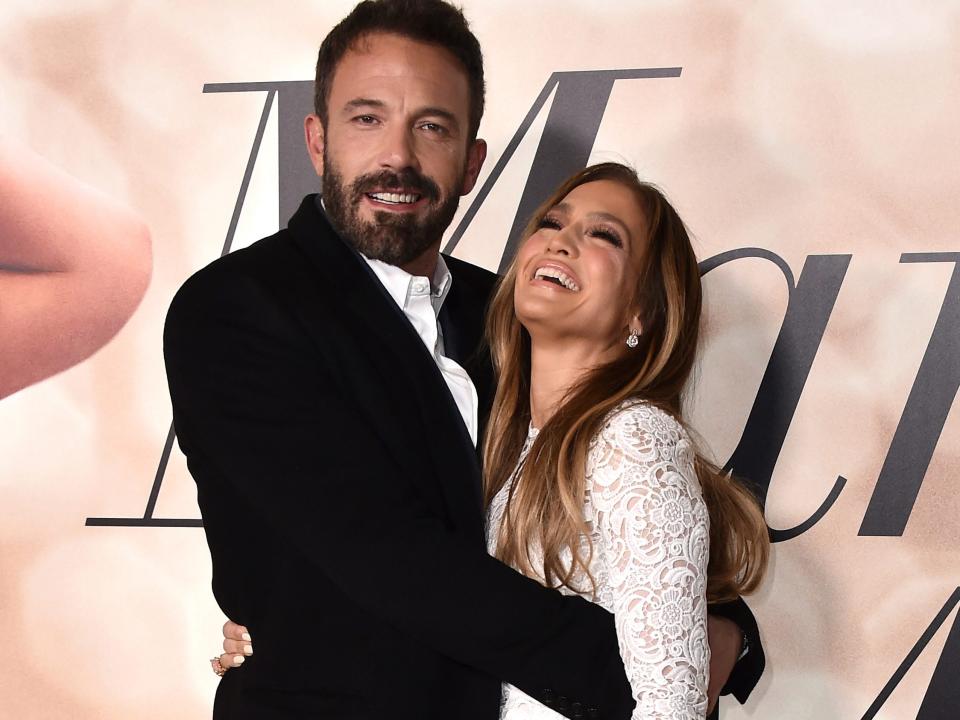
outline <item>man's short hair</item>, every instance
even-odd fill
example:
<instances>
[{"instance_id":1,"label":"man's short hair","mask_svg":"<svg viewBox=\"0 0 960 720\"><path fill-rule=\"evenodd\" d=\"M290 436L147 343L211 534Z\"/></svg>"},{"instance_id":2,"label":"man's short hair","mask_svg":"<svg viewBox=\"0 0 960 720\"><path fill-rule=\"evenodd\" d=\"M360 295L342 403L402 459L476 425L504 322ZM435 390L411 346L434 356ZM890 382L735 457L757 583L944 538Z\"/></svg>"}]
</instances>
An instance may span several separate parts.
<instances>
[{"instance_id":1,"label":"man's short hair","mask_svg":"<svg viewBox=\"0 0 960 720\"><path fill-rule=\"evenodd\" d=\"M320 47L316 69L314 100L315 111L326 128L328 117L328 101L333 77L338 64L346 53L364 37L372 33L390 33L446 49L458 59L467 75L470 90L469 139L475 140L484 108L484 84L482 55L479 42L470 30L467 21L460 9L442 0L364 0L326 36Z\"/></svg>"}]
</instances>

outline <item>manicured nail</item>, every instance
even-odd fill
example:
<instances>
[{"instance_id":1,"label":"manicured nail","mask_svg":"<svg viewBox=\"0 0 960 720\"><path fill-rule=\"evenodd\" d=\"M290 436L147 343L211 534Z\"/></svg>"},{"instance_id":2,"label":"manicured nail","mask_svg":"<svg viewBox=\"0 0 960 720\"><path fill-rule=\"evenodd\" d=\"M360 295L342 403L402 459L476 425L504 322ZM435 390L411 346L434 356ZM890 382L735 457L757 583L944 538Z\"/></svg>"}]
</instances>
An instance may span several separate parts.
<instances>
[{"instance_id":1,"label":"manicured nail","mask_svg":"<svg viewBox=\"0 0 960 720\"><path fill-rule=\"evenodd\" d=\"M245 654L248 655L252 655L253 651L252 645L245 645L243 649Z\"/></svg>"},{"instance_id":2,"label":"manicured nail","mask_svg":"<svg viewBox=\"0 0 960 720\"><path fill-rule=\"evenodd\" d=\"M241 636L242 640L249 642L253 640L248 632L243 632Z\"/></svg>"},{"instance_id":3,"label":"manicured nail","mask_svg":"<svg viewBox=\"0 0 960 720\"><path fill-rule=\"evenodd\" d=\"M238 655L233 657L233 663L236 667L240 665L244 662L245 658L241 655Z\"/></svg>"}]
</instances>

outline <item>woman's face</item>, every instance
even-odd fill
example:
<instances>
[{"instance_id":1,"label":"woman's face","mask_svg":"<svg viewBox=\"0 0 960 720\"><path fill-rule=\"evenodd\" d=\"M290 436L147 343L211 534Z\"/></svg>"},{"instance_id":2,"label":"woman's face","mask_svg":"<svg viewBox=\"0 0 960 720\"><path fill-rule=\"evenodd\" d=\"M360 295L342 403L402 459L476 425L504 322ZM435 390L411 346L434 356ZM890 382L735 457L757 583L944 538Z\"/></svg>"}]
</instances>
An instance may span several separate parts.
<instances>
[{"instance_id":1,"label":"woman's face","mask_svg":"<svg viewBox=\"0 0 960 720\"><path fill-rule=\"evenodd\" d=\"M645 219L634 192L622 184L609 180L597 180L576 187L559 203L547 212L535 233L526 240L519 250L514 298L517 317L535 339L540 334L557 339L590 341L601 351L625 341L629 328L639 328L634 302L645 240Z\"/></svg>"}]
</instances>

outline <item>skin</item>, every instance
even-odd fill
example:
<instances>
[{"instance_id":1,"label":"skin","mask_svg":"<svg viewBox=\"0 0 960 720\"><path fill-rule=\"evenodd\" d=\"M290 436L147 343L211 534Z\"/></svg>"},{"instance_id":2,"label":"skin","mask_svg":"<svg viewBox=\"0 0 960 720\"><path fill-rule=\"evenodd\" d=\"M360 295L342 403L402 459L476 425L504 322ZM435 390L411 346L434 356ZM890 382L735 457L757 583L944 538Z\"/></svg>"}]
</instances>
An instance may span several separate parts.
<instances>
[{"instance_id":1,"label":"skin","mask_svg":"<svg viewBox=\"0 0 960 720\"><path fill-rule=\"evenodd\" d=\"M575 188L550 218L557 226L544 227L527 239L517 255L521 266L515 290L516 313L534 338L531 406L535 424L548 419L564 391L585 370L625 349L624 342L630 329L641 329L636 310L627 301L637 284L642 253L644 218L630 192L614 182L598 181ZM487 152L485 142L467 138L469 94L466 76L453 56L443 49L388 34L374 34L343 57L335 73L328 101L328 123L325 129L318 115L310 114L304 123L306 144L317 175L323 176L326 160L334 164L344 184L349 186L356 178L386 169L399 173L409 167L433 180L445 194L465 195L472 190ZM736 631L735 641L728 632L717 634L717 640L730 646L719 650L711 645L714 658L734 658L728 667L712 663L709 702L712 707L739 654L740 632L735 623L711 616L708 627L727 622ZM228 620L223 627L223 653L219 659L224 668L238 667L254 650L248 629ZM423 201L400 206L387 204L365 195L356 209L360 218L374 223L377 213L425 213L428 209ZM575 276L581 291L574 293L533 277L538 262L563 267ZM439 237L427 250L401 268L414 275L433 277L440 245ZM606 235L615 234L622 244L618 248ZM412 192L416 188L392 188L391 192Z\"/></svg>"},{"instance_id":2,"label":"skin","mask_svg":"<svg viewBox=\"0 0 960 720\"><path fill-rule=\"evenodd\" d=\"M712 712L719 698L721 690L726 683L742 651L743 635L740 627L730 619L716 616L708 615L708 643L711 650L710 670L708 688L708 714Z\"/></svg>"},{"instance_id":3,"label":"skin","mask_svg":"<svg viewBox=\"0 0 960 720\"><path fill-rule=\"evenodd\" d=\"M324 176L326 157L333 163L346 186L359 177L387 170L399 173L408 168L433 180L445 196L467 194L472 190L486 155L486 143L482 140L469 141L469 86L467 77L452 54L444 49L391 34L375 33L364 39L357 47L347 52L337 66L329 92L326 129L318 116L311 113L305 120L305 136L310 158L318 175ZM365 194L356 210L362 220L375 224L378 213L423 215L429 210L426 199L403 205L384 203ZM400 267L413 275L433 277L441 240L440 236L422 254ZM416 193L418 188L390 188L391 192Z\"/></svg>"}]
</instances>

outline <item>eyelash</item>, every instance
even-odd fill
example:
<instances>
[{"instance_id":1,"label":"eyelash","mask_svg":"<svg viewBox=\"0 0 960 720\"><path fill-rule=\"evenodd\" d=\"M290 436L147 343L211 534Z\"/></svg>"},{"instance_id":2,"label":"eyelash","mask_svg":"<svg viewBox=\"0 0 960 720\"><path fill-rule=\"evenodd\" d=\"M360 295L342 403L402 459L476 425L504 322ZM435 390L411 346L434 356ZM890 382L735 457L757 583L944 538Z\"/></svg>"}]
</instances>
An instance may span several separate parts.
<instances>
[{"instance_id":1,"label":"eyelash","mask_svg":"<svg viewBox=\"0 0 960 720\"><path fill-rule=\"evenodd\" d=\"M616 247L620 249L623 245L622 241L616 233L610 230L603 228L599 228L591 231L591 234L595 236L600 237L606 240Z\"/></svg>"},{"instance_id":2,"label":"eyelash","mask_svg":"<svg viewBox=\"0 0 960 720\"><path fill-rule=\"evenodd\" d=\"M588 235L601 238L618 248L624 247L622 241L617 233L611 230L601 226L588 229ZM538 224L538 229L542 229L561 230L563 226L559 221L549 216L544 216Z\"/></svg>"}]
</instances>

